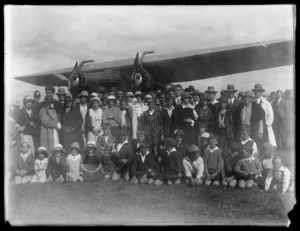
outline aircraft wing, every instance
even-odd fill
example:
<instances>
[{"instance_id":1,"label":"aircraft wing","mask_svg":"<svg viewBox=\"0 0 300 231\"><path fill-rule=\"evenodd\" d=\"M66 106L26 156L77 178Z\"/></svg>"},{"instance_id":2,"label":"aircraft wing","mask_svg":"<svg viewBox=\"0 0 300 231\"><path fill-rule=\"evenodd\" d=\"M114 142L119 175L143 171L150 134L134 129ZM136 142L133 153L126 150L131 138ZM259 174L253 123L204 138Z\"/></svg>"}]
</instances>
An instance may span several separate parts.
<instances>
[{"instance_id":1,"label":"aircraft wing","mask_svg":"<svg viewBox=\"0 0 300 231\"><path fill-rule=\"evenodd\" d=\"M161 84L173 82L180 82L197 80L233 74L294 64L294 40L274 40L272 41L260 42L240 45L205 49L173 54L159 55L153 55L145 56L143 63L143 68L148 71L151 76L157 84ZM133 68L134 58L118 60L109 62L99 63L92 63L86 64L80 69L95 81L99 77L99 73L106 73L106 77L113 72L123 73L127 75L131 74ZM66 80L63 80L62 76L69 78L72 72L73 68L67 68L59 70L40 73L31 75L16 77L16 79L26 82L41 86L52 85L66 85Z\"/></svg>"}]
</instances>

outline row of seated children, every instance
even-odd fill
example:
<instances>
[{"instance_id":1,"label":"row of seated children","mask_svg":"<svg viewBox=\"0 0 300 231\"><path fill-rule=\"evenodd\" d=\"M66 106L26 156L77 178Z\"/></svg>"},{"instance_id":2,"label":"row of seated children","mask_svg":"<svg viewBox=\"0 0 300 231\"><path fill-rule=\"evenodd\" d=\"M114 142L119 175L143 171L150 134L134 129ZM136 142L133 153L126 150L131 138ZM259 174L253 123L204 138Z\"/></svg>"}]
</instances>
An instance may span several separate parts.
<instances>
[{"instance_id":1,"label":"row of seated children","mask_svg":"<svg viewBox=\"0 0 300 231\"><path fill-rule=\"evenodd\" d=\"M65 158L65 151L61 145L56 145L50 158L47 158L48 154L46 148L40 147L36 153L36 159L28 152L29 144L24 140L20 146L20 155L17 159L15 184L30 182L59 182L69 181L73 182L78 181L93 181L102 179L102 177L116 181L122 177L126 181L145 183L159 185L164 183L171 184L180 184L182 180L189 185L202 184L204 180L205 185L220 185L234 187L253 187L257 182L261 183L267 179L264 187L267 191L273 183L273 179L282 183L284 193L286 191L290 181L290 174L288 169L282 166L277 167L285 174L277 174L276 169L271 166L270 161L267 161L272 152L269 145L265 144L266 154L266 158L262 160L264 168L262 168L260 163L253 155L253 143L251 142L246 145L241 140L240 147L240 151L233 150L232 155L224 162L221 149L218 148L218 138L213 135L202 134L201 147L183 144L184 135L183 131L179 130L175 132L175 139L171 138L165 138L164 145L157 160L157 162L151 150L151 144L141 138L135 143L133 148L128 140L125 132L121 132L120 141L116 149L109 145L102 147L99 153L95 143L89 142L85 148L83 157L78 143L73 143L70 148L69 154ZM229 170L232 165L231 171L224 171L224 166L226 162ZM246 129L244 140L250 140ZM275 159L279 163L279 157ZM263 177L259 176L263 171Z\"/></svg>"}]
</instances>

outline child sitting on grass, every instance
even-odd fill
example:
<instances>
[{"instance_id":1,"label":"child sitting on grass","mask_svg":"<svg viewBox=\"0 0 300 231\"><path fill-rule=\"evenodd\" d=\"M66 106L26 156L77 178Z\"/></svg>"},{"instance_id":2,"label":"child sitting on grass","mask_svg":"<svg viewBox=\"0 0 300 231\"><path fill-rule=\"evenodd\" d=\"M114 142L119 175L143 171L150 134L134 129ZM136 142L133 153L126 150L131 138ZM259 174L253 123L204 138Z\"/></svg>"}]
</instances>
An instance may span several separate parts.
<instances>
[{"instance_id":1,"label":"child sitting on grass","mask_svg":"<svg viewBox=\"0 0 300 231\"><path fill-rule=\"evenodd\" d=\"M185 180L185 183L190 186L195 185L202 185L203 183L204 169L204 165L202 157L200 157L200 150L196 145L190 144L192 145L188 145L187 150L188 156L186 156L183 160L183 164Z\"/></svg>"},{"instance_id":2,"label":"child sitting on grass","mask_svg":"<svg viewBox=\"0 0 300 231\"><path fill-rule=\"evenodd\" d=\"M102 167L102 159L98 152L97 148L96 147L96 143L93 141L89 141L85 147L84 148L85 155L82 159L81 166L82 171L83 169L83 181L88 181L90 182L95 181L99 181L102 177L101 171L100 171Z\"/></svg>"},{"instance_id":3,"label":"child sitting on grass","mask_svg":"<svg viewBox=\"0 0 300 231\"><path fill-rule=\"evenodd\" d=\"M30 182L35 172L34 171L34 165L35 161L34 156L31 152L30 149L30 143L24 140L20 144L20 152L16 157L15 167L15 171L16 175L14 180L14 184L18 185L20 184L24 184Z\"/></svg>"},{"instance_id":4,"label":"child sitting on grass","mask_svg":"<svg viewBox=\"0 0 300 231\"><path fill-rule=\"evenodd\" d=\"M199 146L200 151L200 155L203 159L205 151L208 147L209 145L209 141L210 133L205 132L201 134L201 140Z\"/></svg>"},{"instance_id":5,"label":"child sitting on grass","mask_svg":"<svg viewBox=\"0 0 300 231\"><path fill-rule=\"evenodd\" d=\"M275 190L280 190L282 194L286 194L287 190L292 190L292 187L290 187L291 175L289 169L282 164L282 159L278 156L277 156L273 158L273 166L270 170L266 178L264 190L268 191L270 187L274 189Z\"/></svg>"},{"instance_id":6,"label":"child sitting on grass","mask_svg":"<svg viewBox=\"0 0 300 231\"><path fill-rule=\"evenodd\" d=\"M131 144L128 140L128 137L127 132L122 130L120 133L120 143L117 145L116 152L112 153L112 157L111 159L116 167L116 168L112 176L112 180L114 181L118 181L122 176L124 180L128 182L130 178L130 168L132 161L134 153L133 154L133 149Z\"/></svg>"},{"instance_id":7,"label":"child sitting on grass","mask_svg":"<svg viewBox=\"0 0 300 231\"><path fill-rule=\"evenodd\" d=\"M131 183L136 184L139 182L143 184L149 184L162 185L163 183L161 178L159 174L158 173L156 164L153 153L150 152L151 147L151 143L147 142L145 142L140 144L140 151L134 156L133 161L131 166L131 170L132 176Z\"/></svg>"},{"instance_id":8,"label":"child sitting on grass","mask_svg":"<svg viewBox=\"0 0 300 231\"><path fill-rule=\"evenodd\" d=\"M160 153L162 154L158 157L158 161L162 164L162 169L164 180L168 185L177 184L181 184L182 170L182 165L180 155L175 148L177 144L176 140L173 138L165 138L164 145L165 143L165 150Z\"/></svg>"},{"instance_id":9,"label":"child sitting on grass","mask_svg":"<svg viewBox=\"0 0 300 231\"><path fill-rule=\"evenodd\" d=\"M116 167L115 166L111 159L111 154L113 151L110 145L106 145L104 148L102 147L101 155L102 157L102 170L101 168L103 175L104 173L104 179L107 180L111 179L112 175L115 170Z\"/></svg>"},{"instance_id":10,"label":"child sitting on grass","mask_svg":"<svg viewBox=\"0 0 300 231\"><path fill-rule=\"evenodd\" d=\"M115 137L111 135L111 127L109 123L105 123L102 128L103 132L103 134L97 138L97 146L98 150L102 151L103 150L108 146L110 147L110 151L113 151L115 148Z\"/></svg>"},{"instance_id":11,"label":"child sitting on grass","mask_svg":"<svg viewBox=\"0 0 300 231\"><path fill-rule=\"evenodd\" d=\"M233 181L229 183L234 187L234 185L236 185L238 179L238 187L241 188L246 188L244 187L250 188L254 187L256 182L260 183L259 182L261 179L260 175L262 171L262 167L260 162L256 159L254 157L252 153L253 152L252 147L243 147L242 150L242 155L243 159L239 160L236 165L235 167L235 171L237 174L237 180L233 180Z\"/></svg>"},{"instance_id":12,"label":"child sitting on grass","mask_svg":"<svg viewBox=\"0 0 300 231\"><path fill-rule=\"evenodd\" d=\"M47 182L61 183L65 182L66 178L66 174L68 169L66 161L66 158L62 151L64 151L61 144L56 144L53 149L53 153L49 159L49 160L46 172L47 178Z\"/></svg>"},{"instance_id":13,"label":"child sitting on grass","mask_svg":"<svg viewBox=\"0 0 300 231\"><path fill-rule=\"evenodd\" d=\"M80 165L81 165L82 158L81 151L78 145L77 145L75 141L70 147L70 151L71 153L67 156L66 161L67 164L69 168L69 170L66 175L66 180L70 182L84 181L83 180L82 173ZM64 152L65 152L64 149L60 149Z\"/></svg>"},{"instance_id":14,"label":"child sitting on grass","mask_svg":"<svg viewBox=\"0 0 300 231\"><path fill-rule=\"evenodd\" d=\"M48 155L47 151L45 147L39 147L35 155L36 156L34 170L35 170L35 174L32 179L31 182L32 183L45 183L47 179L46 175L46 171L48 163Z\"/></svg>"},{"instance_id":15,"label":"child sitting on grass","mask_svg":"<svg viewBox=\"0 0 300 231\"><path fill-rule=\"evenodd\" d=\"M218 148L217 143L218 145L218 137L213 134L211 134L209 138L209 148L205 150L204 154L205 178L205 185L210 185L219 186L222 177L222 173L224 168L224 161L222 155L222 150Z\"/></svg>"},{"instance_id":16,"label":"child sitting on grass","mask_svg":"<svg viewBox=\"0 0 300 231\"><path fill-rule=\"evenodd\" d=\"M260 162L261 160L263 170L262 175L262 183L265 182L267 176L270 170L273 166L273 159L274 155L275 147L270 144L269 142L266 142L262 144L260 159Z\"/></svg>"}]
</instances>

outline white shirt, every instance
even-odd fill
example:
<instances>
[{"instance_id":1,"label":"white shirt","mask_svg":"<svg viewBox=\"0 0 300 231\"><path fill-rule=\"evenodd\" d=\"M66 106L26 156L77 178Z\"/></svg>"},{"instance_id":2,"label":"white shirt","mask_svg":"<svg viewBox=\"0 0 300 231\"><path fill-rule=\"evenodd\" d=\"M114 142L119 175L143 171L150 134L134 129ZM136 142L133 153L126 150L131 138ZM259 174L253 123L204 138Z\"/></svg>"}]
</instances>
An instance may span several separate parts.
<instances>
[{"instance_id":1,"label":"white shirt","mask_svg":"<svg viewBox=\"0 0 300 231\"><path fill-rule=\"evenodd\" d=\"M217 145L214 149L209 148L211 147L210 146L209 144L207 150L211 151L209 152L211 153L215 152L214 151L219 149Z\"/></svg>"},{"instance_id":2,"label":"white shirt","mask_svg":"<svg viewBox=\"0 0 300 231\"><path fill-rule=\"evenodd\" d=\"M127 125L126 124L125 116L126 114L126 110L122 110L124 111L121 111L121 126Z\"/></svg>"},{"instance_id":3,"label":"white shirt","mask_svg":"<svg viewBox=\"0 0 300 231\"><path fill-rule=\"evenodd\" d=\"M203 175L204 169L204 164L203 159L199 156L196 160L192 162L188 156L183 159L183 164L184 170L186 177L192 177L192 174L196 174L196 179L200 179Z\"/></svg>"},{"instance_id":4,"label":"white shirt","mask_svg":"<svg viewBox=\"0 0 300 231\"><path fill-rule=\"evenodd\" d=\"M265 118L266 124L267 126L271 126L273 122L274 118L273 110L271 105L269 101L265 100L263 97L259 97L261 98L256 99L256 102L261 105L262 108L264 109L265 113ZM261 104L260 103L261 101Z\"/></svg>"},{"instance_id":5,"label":"white shirt","mask_svg":"<svg viewBox=\"0 0 300 231\"><path fill-rule=\"evenodd\" d=\"M273 179L273 177L280 182L282 182L282 191L285 193L287 190L289 186L291 177L291 173L290 173L289 169L283 166L281 166L278 171L273 168L270 169L268 174L266 178L265 185L265 190L269 190L269 188Z\"/></svg>"},{"instance_id":6,"label":"white shirt","mask_svg":"<svg viewBox=\"0 0 300 231\"><path fill-rule=\"evenodd\" d=\"M277 102L277 106L278 106L282 99L283 98L279 98Z\"/></svg>"},{"instance_id":7,"label":"white shirt","mask_svg":"<svg viewBox=\"0 0 300 231\"><path fill-rule=\"evenodd\" d=\"M123 143L119 143L117 146L117 152L119 152L123 145L129 142L128 141L128 140L124 141Z\"/></svg>"},{"instance_id":8,"label":"white shirt","mask_svg":"<svg viewBox=\"0 0 300 231\"><path fill-rule=\"evenodd\" d=\"M26 108L26 111L30 118L32 116L32 112L31 108L29 109Z\"/></svg>"},{"instance_id":9,"label":"white shirt","mask_svg":"<svg viewBox=\"0 0 300 231\"><path fill-rule=\"evenodd\" d=\"M87 104L84 105L80 104L80 111L82 115L83 121L85 121L85 118L87 113L88 107L87 109Z\"/></svg>"},{"instance_id":10,"label":"white shirt","mask_svg":"<svg viewBox=\"0 0 300 231\"><path fill-rule=\"evenodd\" d=\"M153 115L155 109L151 110L149 108L149 114L152 115Z\"/></svg>"},{"instance_id":11,"label":"white shirt","mask_svg":"<svg viewBox=\"0 0 300 231\"><path fill-rule=\"evenodd\" d=\"M176 97L175 100L176 104L179 105L181 104L181 97Z\"/></svg>"},{"instance_id":12,"label":"white shirt","mask_svg":"<svg viewBox=\"0 0 300 231\"><path fill-rule=\"evenodd\" d=\"M168 112L169 118L171 118L173 110L175 109L173 105L172 104L171 108L166 108L167 112Z\"/></svg>"},{"instance_id":13,"label":"white shirt","mask_svg":"<svg viewBox=\"0 0 300 231\"><path fill-rule=\"evenodd\" d=\"M169 157L170 153L176 151L176 148L175 147L170 150L172 151L167 150L167 153Z\"/></svg>"},{"instance_id":14,"label":"white shirt","mask_svg":"<svg viewBox=\"0 0 300 231\"><path fill-rule=\"evenodd\" d=\"M140 154L142 153L137 154L141 156L142 163L143 162L144 163L146 156L151 152L147 151L145 155Z\"/></svg>"},{"instance_id":15,"label":"white shirt","mask_svg":"<svg viewBox=\"0 0 300 231\"><path fill-rule=\"evenodd\" d=\"M228 99L228 102L232 104L234 103L234 97L230 99Z\"/></svg>"}]
</instances>

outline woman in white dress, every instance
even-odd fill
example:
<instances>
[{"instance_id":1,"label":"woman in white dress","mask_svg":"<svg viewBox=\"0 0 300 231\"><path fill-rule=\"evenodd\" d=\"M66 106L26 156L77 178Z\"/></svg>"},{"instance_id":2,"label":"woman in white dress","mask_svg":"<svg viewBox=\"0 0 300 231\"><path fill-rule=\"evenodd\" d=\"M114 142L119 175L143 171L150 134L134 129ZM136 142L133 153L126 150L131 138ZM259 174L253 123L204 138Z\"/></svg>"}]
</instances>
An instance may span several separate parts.
<instances>
[{"instance_id":1,"label":"woman in white dress","mask_svg":"<svg viewBox=\"0 0 300 231\"><path fill-rule=\"evenodd\" d=\"M89 109L86 116L86 120L85 123L86 129L88 132L88 142L91 141L95 142L96 143L98 137L103 134L102 129L102 118L103 112L101 108L100 107L101 102L99 98L98 97L94 97L92 100L92 108Z\"/></svg>"}]
</instances>

